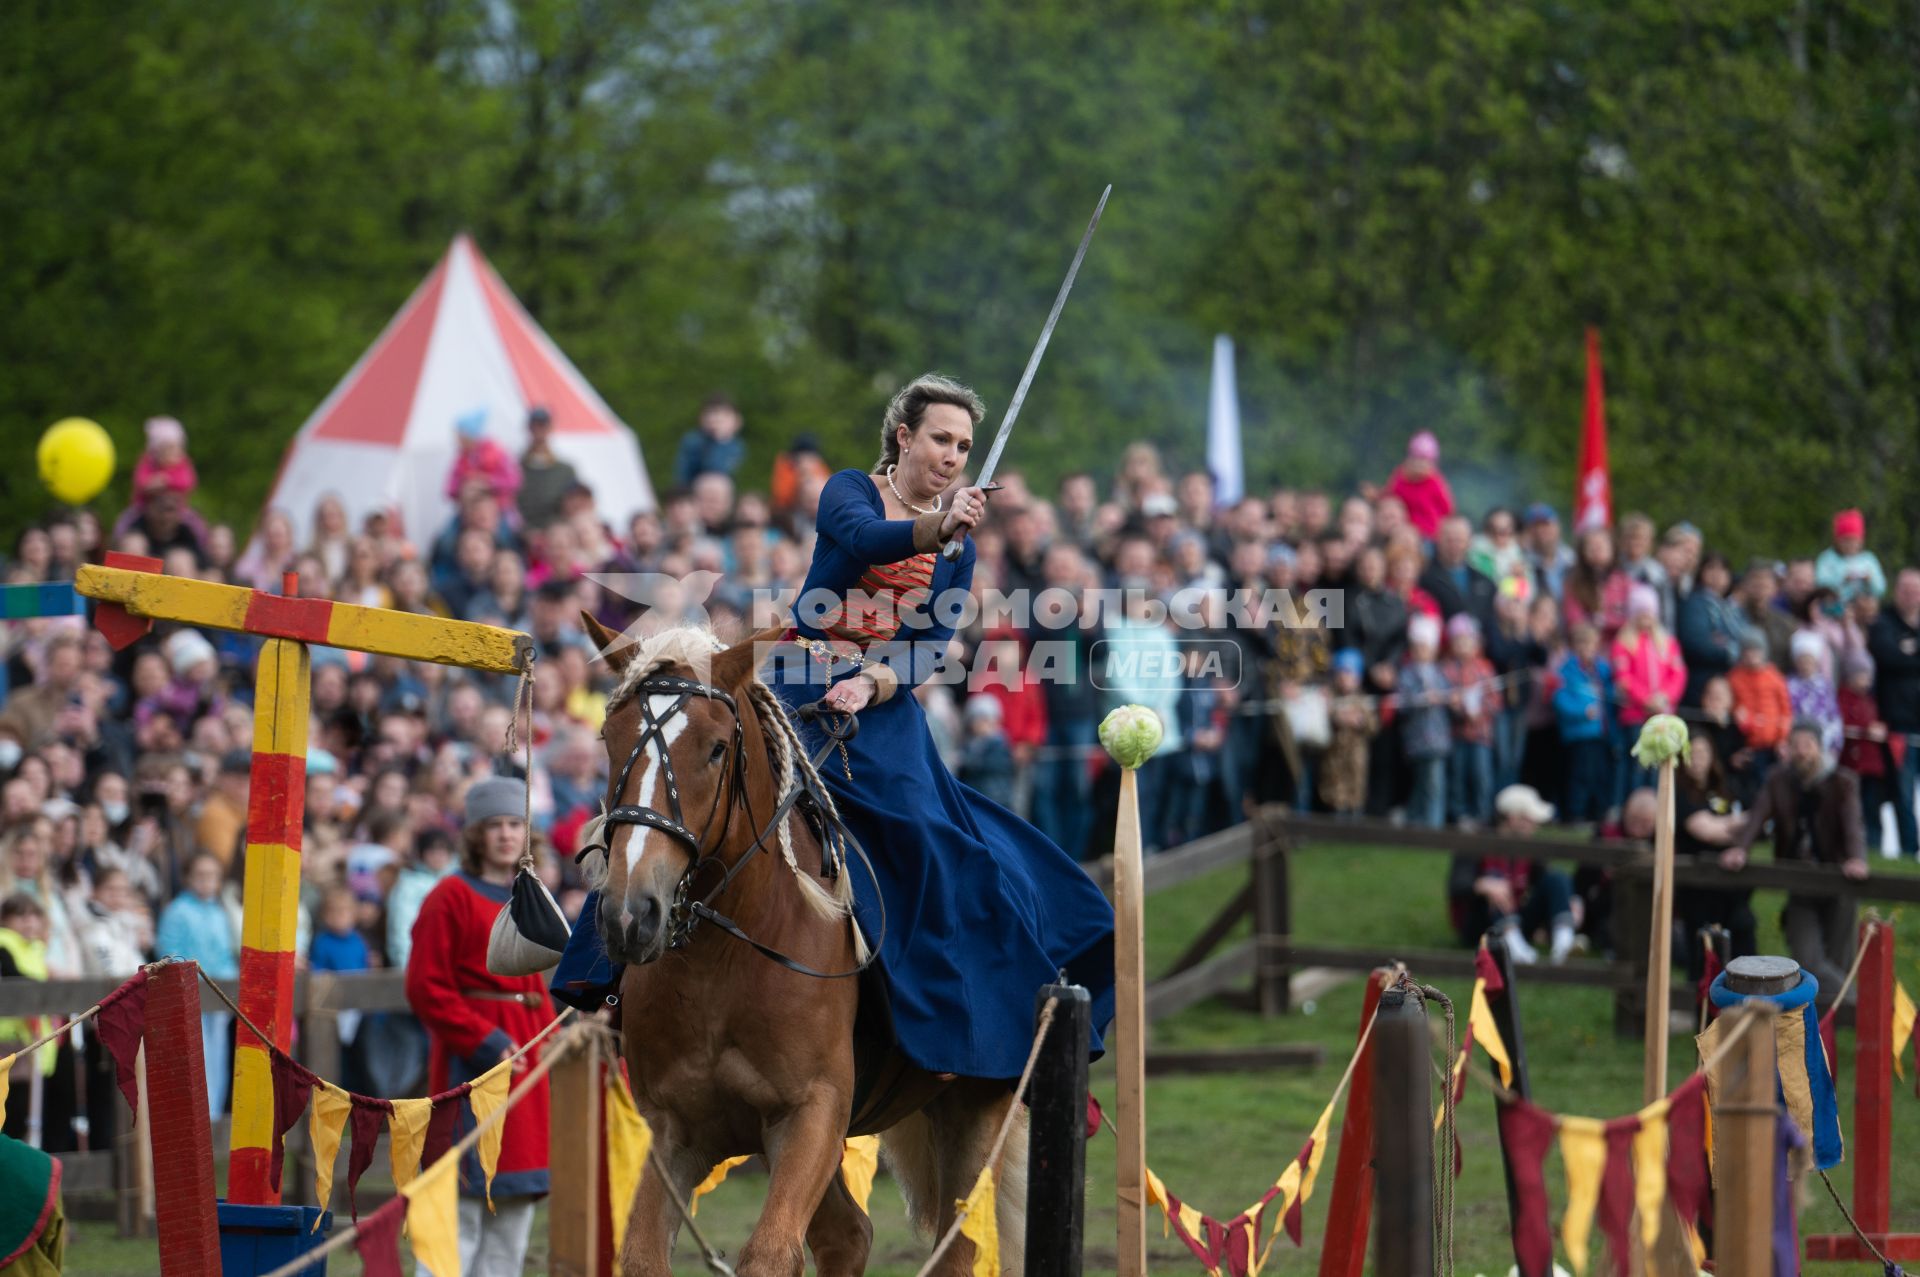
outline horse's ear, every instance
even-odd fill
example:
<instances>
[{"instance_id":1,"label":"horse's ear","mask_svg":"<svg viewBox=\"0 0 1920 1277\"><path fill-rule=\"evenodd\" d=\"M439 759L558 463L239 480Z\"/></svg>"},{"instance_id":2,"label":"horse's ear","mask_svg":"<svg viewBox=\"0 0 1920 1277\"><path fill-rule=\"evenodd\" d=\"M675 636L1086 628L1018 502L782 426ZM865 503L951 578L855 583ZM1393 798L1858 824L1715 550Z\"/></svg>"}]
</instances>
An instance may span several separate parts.
<instances>
[{"instance_id":1,"label":"horse's ear","mask_svg":"<svg viewBox=\"0 0 1920 1277\"><path fill-rule=\"evenodd\" d=\"M583 627L595 646L615 671L623 671L634 654L634 645L624 641L623 636L610 630L584 609L580 614Z\"/></svg>"},{"instance_id":2,"label":"horse's ear","mask_svg":"<svg viewBox=\"0 0 1920 1277\"><path fill-rule=\"evenodd\" d=\"M775 626L755 633L717 654L713 663L713 680L716 685L725 688L735 688L750 680L759 663L759 657L765 650L765 644L777 641L785 631L785 626Z\"/></svg>"}]
</instances>

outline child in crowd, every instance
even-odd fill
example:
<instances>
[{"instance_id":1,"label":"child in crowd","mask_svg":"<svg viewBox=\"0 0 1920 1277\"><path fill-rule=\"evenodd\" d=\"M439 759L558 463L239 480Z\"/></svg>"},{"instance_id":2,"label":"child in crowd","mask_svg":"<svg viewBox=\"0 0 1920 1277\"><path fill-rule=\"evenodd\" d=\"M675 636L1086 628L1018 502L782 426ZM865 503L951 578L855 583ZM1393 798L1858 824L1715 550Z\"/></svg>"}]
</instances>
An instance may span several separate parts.
<instances>
[{"instance_id":1,"label":"child in crowd","mask_svg":"<svg viewBox=\"0 0 1920 1277\"><path fill-rule=\"evenodd\" d=\"M1556 669L1557 688L1552 702L1567 761L1568 778L1565 817L1571 821L1601 821L1611 803L1613 767L1612 705L1615 695L1612 667L1601 653L1600 631L1593 623L1583 621L1571 627L1571 650Z\"/></svg>"},{"instance_id":2,"label":"child in crowd","mask_svg":"<svg viewBox=\"0 0 1920 1277\"><path fill-rule=\"evenodd\" d=\"M459 418L455 423L458 451L445 485L445 494L449 500L459 499L471 483L491 493L499 503L504 517L510 522L518 521L516 498L523 479L518 463L502 445L486 437L487 412L483 408L474 410Z\"/></svg>"},{"instance_id":3,"label":"child in crowd","mask_svg":"<svg viewBox=\"0 0 1920 1277\"><path fill-rule=\"evenodd\" d=\"M360 902L352 888L334 885L325 892L319 911L319 925L311 938L308 954L308 969L318 972L350 973L367 971L373 966L370 950L360 931ZM354 1009L339 1012L337 1028L342 1045L350 1047L357 1037L362 1014Z\"/></svg>"},{"instance_id":4,"label":"child in crowd","mask_svg":"<svg viewBox=\"0 0 1920 1277\"><path fill-rule=\"evenodd\" d=\"M1319 796L1336 816L1357 817L1365 806L1371 740L1379 730L1379 716L1371 698L1363 693L1364 657L1359 648L1345 648L1334 654L1332 692L1330 707L1331 734L1319 775Z\"/></svg>"},{"instance_id":5,"label":"child in crowd","mask_svg":"<svg viewBox=\"0 0 1920 1277\"><path fill-rule=\"evenodd\" d=\"M1629 590L1626 623L1616 636L1609 654L1618 688L1618 719L1621 729L1616 755L1617 779L1613 798L1619 802L1631 788L1652 782L1649 770L1635 765L1628 751L1646 720L1654 715L1671 713L1683 697L1686 680L1685 664L1677 641L1660 622L1660 596L1653 587L1638 583Z\"/></svg>"},{"instance_id":6,"label":"child in crowd","mask_svg":"<svg viewBox=\"0 0 1920 1277\"><path fill-rule=\"evenodd\" d=\"M1820 635L1811 630L1803 629L1794 633L1791 643L1793 674L1787 679L1791 717L1796 720L1804 719L1818 724L1821 728L1823 749L1830 755L1838 753L1841 745L1841 714L1833 681L1823 669L1823 662L1830 658L1830 650Z\"/></svg>"},{"instance_id":7,"label":"child in crowd","mask_svg":"<svg viewBox=\"0 0 1920 1277\"><path fill-rule=\"evenodd\" d=\"M1392 474L1380 495L1398 499L1405 508L1408 522L1427 540L1434 537L1441 522L1454 512L1454 501L1449 484L1439 468L1440 446L1432 431L1421 430L1410 439L1405 458ZM1373 496L1369 487L1362 490Z\"/></svg>"},{"instance_id":8,"label":"child in crowd","mask_svg":"<svg viewBox=\"0 0 1920 1277\"><path fill-rule=\"evenodd\" d=\"M1448 704L1452 714L1452 746L1449 758L1450 810L1454 820L1486 826L1493 816L1493 738L1495 722L1504 703L1500 688L1494 684L1495 668L1483 654L1480 626L1470 614L1460 612L1449 621L1446 630L1450 653L1439 669L1453 690Z\"/></svg>"},{"instance_id":9,"label":"child in crowd","mask_svg":"<svg viewBox=\"0 0 1920 1277\"><path fill-rule=\"evenodd\" d=\"M1757 630L1751 630L1742 636L1740 663L1726 676L1734 699L1734 719L1744 733L1747 747L1752 751L1749 770L1752 783L1758 784L1782 750L1792 722L1791 698L1785 678L1769 660L1766 636Z\"/></svg>"},{"instance_id":10,"label":"child in crowd","mask_svg":"<svg viewBox=\"0 0 1920 1277\"><path fill-rule=\"evenodd\" d=\"M1853 650L1843 659L1843 683L1836 696L1845 736L1839 754L1839 764L1859 775L1866 843L1871 850L1880 847L1882 831L1881 810L1891 793L1890 780L1897 776L1907 744L1904 734L1891 734L1881 717L1874 693L1875 667L1870 654Z\"/></svg>"},{"instance_id":11,"label":"child in crowd","mask_svg":"<svg viewBox=\"0 0 1920 1277\"><path fill-rule=\"evenodd\" d=\"M201 851L191 857L183 870L186 889L169 903L160 917L155 955L196 961L205 974L217 980L233 980L239 977L239 955L233 924L221 894L224 873L221 861L210 852ZM226 1108L228 1079L231 1073L229 1032L230 1013L202 1013L202 1033L210 1115L217 1121Z\"/></svg>"},{"instance_id":12,"label":"child in crowd","mask_svg":"<svg viewBox=\"0 0 1920 1277\"><path fill-rule=\"evenodd\" d=\"M0 980L21 979L44 981L49 978L47 955L49 928L47 913L39 901L22 890L0 899ZM52 1076L56 1063L56 1052L50 1049L39 1052L35 1058L18 1056L18 1049L39 1038L51 1025L41 1017L0 1017L0 1060L6 1061L6 1072L0 1075L0 1081L25 1089L37 1061L43 1079ZM8 1126L22 1137L28 1133L26 1104L14 1104Z\"/></svg>"},{"instance_id":13,"label":"child in crowd","mask_svg":"<svg viewBox=\"0 0 1920 1277\"><path fill-rule=\"evenodd\" d=\"M962 782L1001 806L1011 808L1015 798L1015 767L1012 752L1002 726L1002 706L996 698L986 695L974 695L965 703L966 742L958 775Z\"/></svg>"},{"instance_id":14,"label":"child in crowd","mask_svg":"<svg viewBox=\"0 0 1920 1277\"><path fill-rule=\"evenodd\" d=\"M1437 661L1441 636L1441 625L1433 616L1415 615L1407 624L1408 647L1398 684L1398 716L1402 745L1413 777L1407 819L1413 825L1434 828L1443 827L1446 818L1449 759L1452 751L1453 733L1449 706L1451 686Z\"/></svg>"},{"instance_id":15,"label":"child in crowd","mask_svg":"<svg viewBox=\"0 0 1920 1277\"><path fill-rule=\"evenodd\" d=\"M136 509L143 509L151 493L162 490L172 490L185 498L197 488L196 470L186 451L186 438L183 425L173 417L155 416L145 422L146 447L135 464L132 487L132 499Z\"/></svg>"},{"instance_id":16,"label":"child in crowd","mask_svg":"<svg viewBox=\"0 0 1920 1277\"><path fill-rule=\"evenodd\" d=\"M1862 593L1878 598L1887 593L1886 575L1876 555L1864 546L1865 530L1864 516L1858 508L1837 512L1832 521L1833 542L1815 560L1815 579L1818 586L1834 590L1843 605Z\"/></svg>"}]
</instances>

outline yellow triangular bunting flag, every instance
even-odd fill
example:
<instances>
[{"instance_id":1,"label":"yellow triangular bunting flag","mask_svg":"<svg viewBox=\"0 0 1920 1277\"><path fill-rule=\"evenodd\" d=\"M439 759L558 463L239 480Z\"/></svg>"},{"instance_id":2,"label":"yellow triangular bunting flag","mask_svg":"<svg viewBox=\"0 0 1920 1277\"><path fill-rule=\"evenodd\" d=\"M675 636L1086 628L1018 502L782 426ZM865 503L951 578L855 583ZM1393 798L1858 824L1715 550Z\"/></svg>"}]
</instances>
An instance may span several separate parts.
<instances>
[{"instance_id":1,"label":"yellow triangular bunting flag","mask_svg":"<svg viewBox=\"0 0 1920 1277\"><path fill-rule=\"evenodd\" d=\"M399 1191L409 1199L407 1225L413 1255L419 1271L438 1277L461 1277L461 1265L458 1234L458 1158L450 1154L441 1158L423 1174L412 1175Z\"/></svg>"},{"instance_id":2,"label":"yellow triangular bunting flag","mask_svg":"<svg viewBox=\"0 0 1920 1277\"><path fill-rule=\"evenodd\" d=\"M743 1155L726 1159L713 1168L705 1180L695 1188L690 1205L690 1213L697 1215L699 1200L719 1187L728 1176L731 1170L747 1161L748 1157Z\"/></svg>"},{"instance_id":3,"label":"yellow triangular bunting flag","mask_svg":"<svg viewBox=\"0 0 1920 1277\"><path fill-rule=\"evenodd\" d=\"M1171 1236L1171 1210L1163 1182L1148 1166L1145 1172L1148 1203L1160 1209L1163 1214L1163 1238Z\"/></svg>"},{"instance_id":4,"label":"yellow triangular bunting flag","mask_svg":"<svg viewBox=\"0 0 1920 1277\"><path fill-rule=\"evenodd\" d=\"M1604 1123L1596 1119L1563 1116L1559 1121L1559 1142L1566 1174L1568 1201L1562 1224L1562 1238L1575 1274L1585 1274L1589 1261L1588 1246L1606 1159Z\"/></svg>"},{"instance_id":5,"label":"yellow triangular bunting flag","mask_svg":"<svg viewBox=\"0 0 1920 1277\"><path fill-rule=\"evenodd\" d=\"M644 1168L652 1140L650 1128L635 1107L630 1091L616 1066L609 1068L606 1104L606 1134L608 1169L608 1189L613 1228L612 1243L616 1255L621 1250L635 1191Z\"/></svg>"},{"instance_id":6,"label":"yellow triangular bunting flag","mask_svg":"<svg viewBox=\"0 0 1920 1277\"><path fill-rule=\"evenodd\" d=\"M1639 1111L1640 1128L1632 1137L1631 1153L1634 1166L1636 1204L1644 1249L1651 1253L1659 1240L1666 1193L1666 1165L1668 1150L1668 1099L1663 1097Z\"/></svg>"},{"instance_id":7,"label":"yellow triangular bunting flag","mask_svg":"<svg viewBox=\"0 0 1920 1277\"><path fill-rule=\"evenodd\" d=\"M845 1143L841 1165L841 1174L847 1190L862 1213L867 1212L876 1171L880 1142L877 1134L850 1138Z\"/></svg>"},{"instance_id":8,"label":"yellow triangular bunting flag","mask_svg":"<svg viewBox=\"0 0 1920 1277\"><path fill-rule=\"evenodd\" d=\"M997 1230L995 1188L992 1167L983 1167L968 1198L956 1204L964 1214L959 1234L973 1243L975 1250L971 1277L999 1277L1001 1270Z\"/></svg>"},{"instance_id":9,"label":"yellow triangular bunting flag","mask_svg":"<svg viewBox=\"0 0 1920 1277\"><path fill-rule=\"evenodd\" d=\"M1469 1022L1475 1040L1498 1067L1503 1085L1511 1088L1513 1079L1513 1066L1486 997L1486 985L1484 979L1475 979L1470 1003Z\"/></svg>"},{"instance_id":10,"label":"yellow triangular bunting flag","mask_svg":"<svg viewBox=\"0 0 1920 1277\"><path fill-rule=\"evenodd\" d=\"M1897 1075L1904 1080L1906 1076L1903 1056L1916 1027L1916 1004L1902 983L1896 981L1892 1019L1892 1048L1893 1066ZM0 1102L4 1101L4 1091L0 1089Z\"/></svg>"},{"instance_id":11,"label":"yellow triangular bunting flag","mask_svg":"<svg viewBox=\"0 0 1920 1277\"><path fill-rule=\"evenodd\" d=\"M4 1121L9 1085L9 1076L11 1068L17 1058L17 1053L0 1057L0 1121Z\"/></svg>"},{"instance_id":12,"label":"yellow triangular bunting flag","mask_svg":"<svg viewBox=\"0 0 1920 1277\"><path fill-rule=\"evenodd\" d=\"M502 1061L485 1072L471 1084L467 1098L474 1121L478 1125L506 1103L513 1074L511 1062ZM497 1169L505 1127L503 1120L481 1135L474 1149L484 1176L486 1198L490 1212L493 1207L491 1196L491 1184Z\"/></svg>"},{"instance_id":13,"label":"yellow triangular bunting flag","mask_svg":"<svg viewBox=\"0 0 1920 1277\"><path fill-rule=\"evenodd\" d=\"M350 1093L322 1080L313 1088L309 1114L309 1130L314 1159L317 1202L323 1212L329 1209L334 1170L344 1127L351 1110ZM313 1227L319 1228L320 1217L316 1217Z\"/></svg>"},{"instance_id":14,"label":"yellow triangular bunting flag","mask_svg":"<svg viewBox=\"0 0 1920 1277\"><path fill-rule=\"evenodd\" d=\"M390 1159L394 1185L403 1189L419 1172L425 1133L431 1118L431 1100L426 1098L392 1100L393 1110L389 1119Z\"/></svg>"}]
</instances>

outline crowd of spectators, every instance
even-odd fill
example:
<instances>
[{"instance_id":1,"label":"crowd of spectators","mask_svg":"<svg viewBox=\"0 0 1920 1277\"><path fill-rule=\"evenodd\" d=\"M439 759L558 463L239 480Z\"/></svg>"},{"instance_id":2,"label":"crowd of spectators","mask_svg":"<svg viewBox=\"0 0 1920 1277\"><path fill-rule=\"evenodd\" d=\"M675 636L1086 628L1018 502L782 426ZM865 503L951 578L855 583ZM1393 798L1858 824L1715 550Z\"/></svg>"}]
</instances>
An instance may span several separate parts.
<instances>
[{"instance_id":1,"label":"crowd of spectators","mask_svg":"<svg viewBox=\"0 0 1920 1277\"><path fill-rule=\"evenodd\" d=\"M1222 504L1206 472L1171 473L1151 443L1128 446L1112 474L1071 473L1045 493L1005 470L977 539L976 593L1121 591L1119 606L1038 620L987 610L955 638L951 662L965 677L919 687L943 755L963 778L1084 858L1106 846L1098 789L1114 781L1094 738L1102 714L1124 701L1151 704L1166 722L1165 743L1139 774L1147 846L1161 849L1235 823L1254 802L1429 826L1572 822L1619 828L1648 777L1627 755L1640 724L1657 712L1689 716L1711 766L1695 765L1690 847L1739 855L1762 833L1757 817L1806 801L1779 776L1853 778L1815 804L1820 824L1875 843L1890 803L1901 853L1920 855L1913 800L1920 718L1920 569L1887 580L1857 510L1835 515L1825 548L1734 565L1690 522L1660 528L1642 514L1570 533L1550 505L1458 511L1432 434L1418 434L1388 479L1345 496L1280 488ZM526 776L542 870L570 912L582 897L569 854L604 792L607 760L596 736L609 679L578 618L643 629L701 615L725 638L781 620L775 596L805 578L819 489L835 467L803 436L743 487L741 414L716 398L674 456L674 485L656 510L610 527L591 484L552 452L547 414L535 410L519 457L488 437L484 416L452 423L461 448L445 488L456 510L443 528L411 529L378 512L353 527L341 500L323 500L306 528L273 509L251 530L211 523L194 510L196 476L179 422L151 421L131 504L109 526L88 509L55 514L21 533L4 568L7 583L61 581L109 548L159 557L168 573L278 590L293 572L299 594L503 625L530 632L539 656L529 730L532 768L508 748L514 680L314 647L299 961L333 969L405 964L411 922L427 889L452 868L464 790L494 773ZM75 617L0 623L0 973L125 976L156 951L195 957L217 976L237 971L257 639L168 625L121 652ZM1197 627L1160 603L1192 588L1268 599L1253 626L1209 601ZM1483 888L1469 875L1473 915L1521 912L1527 891ZM1793 854L1851 863L1855 853L1802 843Z\"/></svg>"}]
</instances>

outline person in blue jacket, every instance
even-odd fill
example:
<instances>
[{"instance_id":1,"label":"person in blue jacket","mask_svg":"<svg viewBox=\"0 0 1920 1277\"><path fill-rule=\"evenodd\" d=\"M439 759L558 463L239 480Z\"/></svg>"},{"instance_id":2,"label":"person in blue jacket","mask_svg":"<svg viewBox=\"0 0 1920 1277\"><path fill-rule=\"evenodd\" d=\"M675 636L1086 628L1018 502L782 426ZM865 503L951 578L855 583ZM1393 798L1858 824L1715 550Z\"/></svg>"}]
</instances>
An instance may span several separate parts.
<instances>
[{"instance_id":1,"label":"person in blue jacket","mask_svg":"<svg viewBox=\"0 0 1920 1277\"><path fill-rule=\"evenodd\" d=\"M1564 815L1571 821L1600 820L1605 814L1612 785L1613 747L1611 736L1615 695L1612 668L1601 652L1600 632L1593 625L1581 621L1570 629L1570 651L1555 671L1557 686L1552 703L1566 756L1568 779Z\"/></svg>"}]
</instances>

